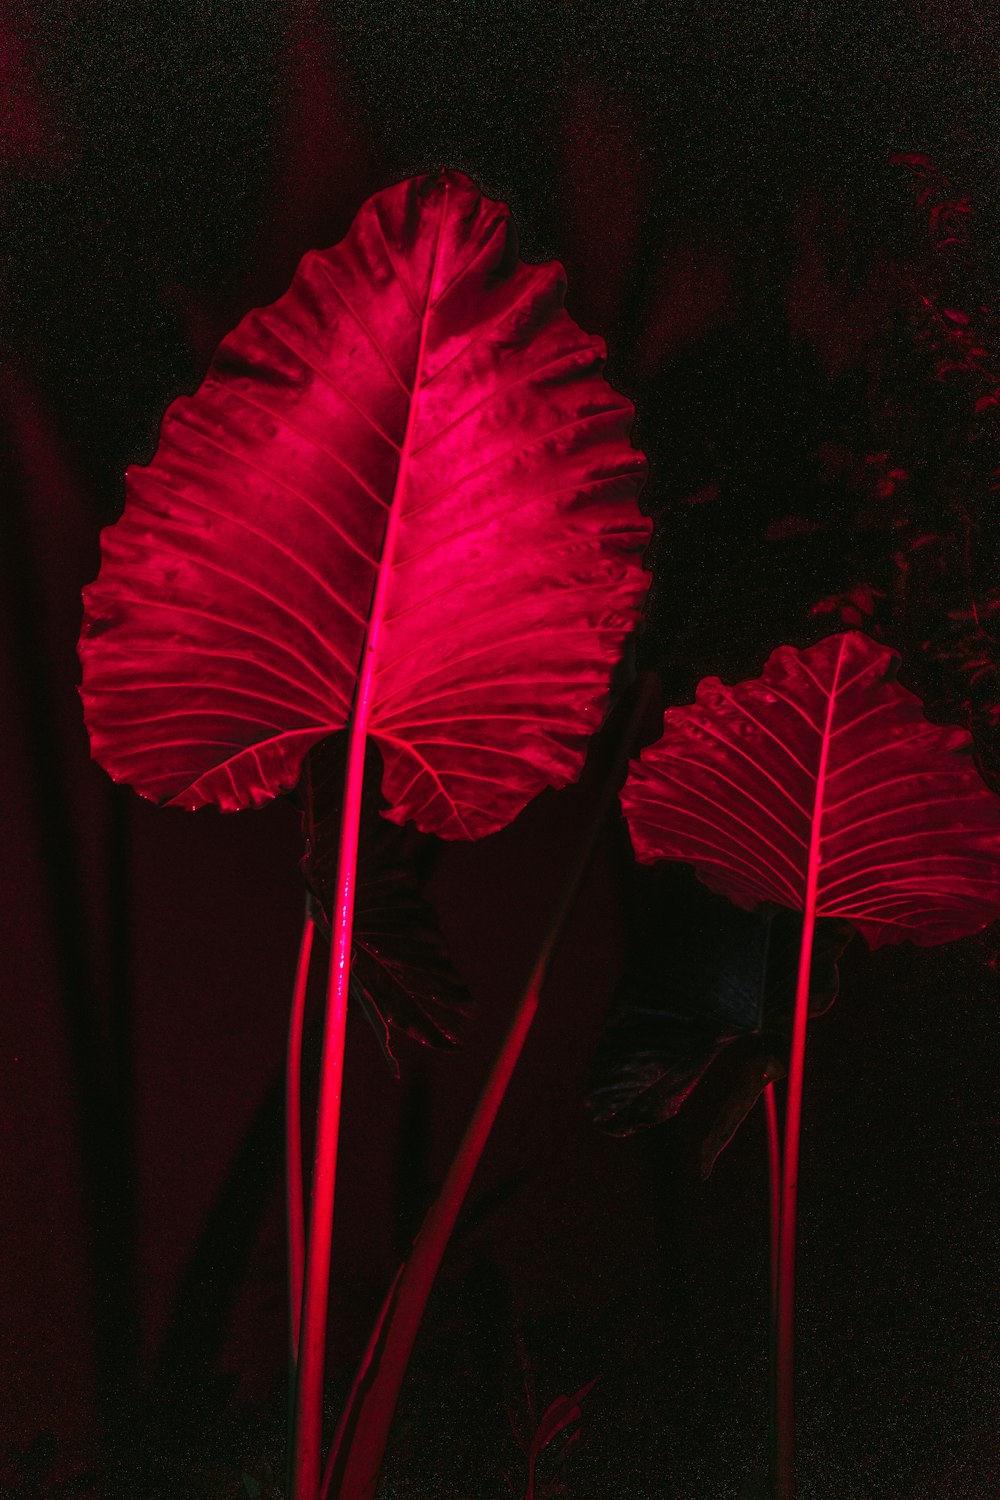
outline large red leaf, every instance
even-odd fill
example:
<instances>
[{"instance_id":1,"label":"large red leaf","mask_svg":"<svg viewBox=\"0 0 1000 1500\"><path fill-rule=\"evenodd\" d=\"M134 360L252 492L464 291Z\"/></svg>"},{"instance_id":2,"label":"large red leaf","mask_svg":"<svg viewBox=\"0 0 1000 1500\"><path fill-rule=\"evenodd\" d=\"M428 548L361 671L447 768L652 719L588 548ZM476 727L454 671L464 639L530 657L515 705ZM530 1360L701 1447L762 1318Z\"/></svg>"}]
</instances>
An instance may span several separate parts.
<instances>
[{"instance_id":1,"label":"large red leaf","mask_svg":"<svg viewBox=\"0 0 1000 1500\"><path fill-rule=\"evenodd\" d=\"M639 559L650 529L635 504L645 462L627 440L633 407L600 377L604 345L579 330L564 310L561 267L521 264L507 211L455 172L403 182L369 199L339 246L305 256L288 292L270 308L251 312L223 343L199 392L170 406L153 463L129 470L125 515L103 535L103 568L86 595L82 690L94 756L116 777L153 799L191 809L213 802L226 811L254 805L294 786L306 751L348 721L369 621L378 620L368 729L380 748L391 817L449 837L477 837L505 825L542 786L568 783L581 767L585 738L601 721L610 674L646 589Z\"/></svg>"},{"instance_id":2,"label":"large red leaf","mask_svg":"<svg viewBox=\"0 0 1000 1500\"><path fill-rule=\"evenodd\" d=\"M894 680L899 657L861 633L851 632L826 638L804 652L784 645L771 655L760 678L728 687L714 677L700 683L695 705L666 711L663 737L635 764L621 796L636 853L644 863L667 857L690 861L704 882L747 908L764 901L805 909L810 847L816 856L816 916L848 919L872 945L905 939L927 945L976 931L1000 914L1000 800L987 789L974 767L972 740L964 729L935 727L924 718L919 700Z\"/></svg>"}]
</instances>

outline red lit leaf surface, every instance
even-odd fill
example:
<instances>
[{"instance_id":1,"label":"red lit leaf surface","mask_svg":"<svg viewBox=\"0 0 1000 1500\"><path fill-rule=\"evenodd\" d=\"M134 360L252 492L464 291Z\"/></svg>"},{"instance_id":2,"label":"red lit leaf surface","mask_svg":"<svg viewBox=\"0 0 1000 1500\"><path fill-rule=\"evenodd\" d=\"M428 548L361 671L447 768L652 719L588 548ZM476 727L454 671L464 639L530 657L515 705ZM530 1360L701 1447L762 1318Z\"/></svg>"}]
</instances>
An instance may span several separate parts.
<instances>
[{"instance_id":1,"label":"red lit leaf surface","mask_svg":"<svg viewBox=\"0 0 1000 1500\"><path fill-rule=\"evenodd\" d=\"M102 572L86 594L82 690L94 755L112 774L154 800L192 809L212 802L227 811L256 805L296 784L305 752L348 720L369 620L378 617L368 730L380 749L391 817L448 837L477 837L505 825L542 786L566 784L580 769L585 738L601 721L610 674L646 589L639 559L650 529L635 505L645 463L627 439L633 407L602 380L603 343L581 332L564 310L561 267L521 264L507 211L457 173L408 180L369 199L340 245L305 256L289 291L273 306L250 313L222 345L200 390L170 406L153 463L129 471L125 515L104 534Z\"/></svg>"},{"instance_id":2,"label":"red lit leaf surface","mask_svg":"<svg viewBox=\"0 0 1000 1500\"><path fill-rule=\"evenodd\" d=\"M691 862L704 882L747 908L768 900L792 908L804 908L811 841L819 858L815 915L848 919L872 945L905 939L927 945L976 931L1000 913L1000 801L988 790L974 767L971 737L963 729L934 727L924 717L919 700L894 680L899 657L857 631L827 637L804 652L784 645L771 655L760 678L729 687L712 677L699 684L695 705L666 711L663 737L634 766L621 797L637 855L644 862L673 857Z\"/></svg>"}]
</instances>

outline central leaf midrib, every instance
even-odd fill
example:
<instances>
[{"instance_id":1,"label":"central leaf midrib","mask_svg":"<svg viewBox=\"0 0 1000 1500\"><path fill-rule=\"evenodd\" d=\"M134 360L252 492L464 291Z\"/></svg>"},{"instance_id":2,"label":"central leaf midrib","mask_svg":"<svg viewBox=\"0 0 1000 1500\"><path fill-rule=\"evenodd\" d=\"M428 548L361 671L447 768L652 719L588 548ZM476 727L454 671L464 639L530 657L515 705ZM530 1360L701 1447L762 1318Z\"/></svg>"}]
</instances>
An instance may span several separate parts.
<instances>
[{"instance_id":1,"label":"central leaf midrib","mask_svg":"<svg viewBox=\"0 0 1000 1500\"><path fill-rule=\"evenodd\" d=\"M845 638L841 642L829 695L826 718L822 735L819 761L816 776L816 783L806 877L805 902L806 910L812 904L816 914L820 914L818 905L819 883L822 864L822 839L828 756L832 737L832 728L840 675L845 651Z\"/></svg>"},{"instance_id":2,"label":"central leaf midrib","mask_svg":"<svg viewBox=\"0 0 1000 1500\"><path fill-rule=\"evenodd\" d=\"M374 686L390 579L392 574L401 520L402 499L407 486L429 328L448 204L448 187L445 181L442 192L442 203L428 280L406 421L380 555L377 565L370 612L362 646L356 690L349 721L350 755L361 756L368 736L373 707ZM426 766L466 837L471 835L457 807L432 768Z\"/></svg>"},{"instance_id":3,"label":"central leaf midrib","mask_svg":"<svg viewBox=\"0 0 1000 1500\"><path fill-rule=\"evenodd\" d=\"M428 332L448 199L447 184L444 184L441 211L433 253L424 308L422 313L417 356L408 399L407 416L386 523L380 557L377 561L371 608L364 636L353 712L367 724L371 709L371 690L375 673L382 626L384 621L389 579L392 571L400 524L401 500L406 487L419 399Z\"/></svg>"}]
</instances>

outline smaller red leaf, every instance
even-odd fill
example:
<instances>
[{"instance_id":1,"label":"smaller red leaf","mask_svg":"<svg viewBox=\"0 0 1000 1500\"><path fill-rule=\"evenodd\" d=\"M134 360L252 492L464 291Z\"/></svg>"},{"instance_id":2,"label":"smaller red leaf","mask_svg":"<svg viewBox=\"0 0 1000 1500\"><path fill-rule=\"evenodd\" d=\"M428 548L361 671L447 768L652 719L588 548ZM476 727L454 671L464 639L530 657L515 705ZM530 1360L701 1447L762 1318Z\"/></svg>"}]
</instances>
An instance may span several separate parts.
<instances>
[{"instance_id":1,"label":"smaller red leaf","mask_svg":"<svg viewBox=\"0 0 1000 1500\"><path fill-rule=\"evenodd\" d=\"M989 791L976 770L968 731L929 724L918 698L895 681L899 657L863 634L851 632L827 638L805 651L779 646L758 678L729 688L716 677L701 681L695 705L666 711L663 737L634 766L621 797L637 855L643 863L671 857L690 861L704 882L746 908L768 901L804 910L812 854L816 879L816 915L848 919L872 945L905 939L926 945L973 933L1000 914L1000 800Z\"/></svg>"}]
</instances>

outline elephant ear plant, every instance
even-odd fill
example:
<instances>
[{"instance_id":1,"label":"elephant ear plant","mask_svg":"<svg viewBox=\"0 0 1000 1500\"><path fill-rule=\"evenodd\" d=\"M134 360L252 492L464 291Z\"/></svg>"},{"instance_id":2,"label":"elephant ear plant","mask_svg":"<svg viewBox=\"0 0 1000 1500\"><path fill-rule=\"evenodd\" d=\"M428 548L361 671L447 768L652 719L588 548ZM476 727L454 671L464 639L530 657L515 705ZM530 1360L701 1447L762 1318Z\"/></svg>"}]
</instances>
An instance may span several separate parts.
<instances>
[{"instance_id":1,"label":"elephant ear plant","mask_svg":"<svg viewBox=\"0 0 1000 1500\"><path fill-rule=\"evenodd\" d=\"M872 947L906 939L925 946L972 934L1000 915L1000 803L975 770L971 737L963 728L934 726L924 717L919 699L894 680L899 657L859 632L830 636L803 652L784 645L773 652L759 678L728 687L715 677L701 682L693 706L667 710L662 737L634 763L621 799L639 861L688 860L704 883L746 910L770 903L802 913L794 1002L777 1234L774 1298L773 1482L777 1500L793 1500L793 1335L795 1224L804 1059L817 922L851 923Z\"/></svg>"},{"instance_id":2,"label":"elephant ear plant","mask_svg":"<svg viewBox=\"0 0 1000 1500\"><path fill-rule=\"evenodd\" d=\"M564 311L561 267L520 263L509 215L456 172L406 180L367 201L340 245L305 256L287 293L270 308L252 311L223 342L200 389L169 407L153 462L128 471L125 514L104 533L102 570L85 595L82 693L93 753L112 775L163 805L240 811L297 788L308 752L339 730L347 736L335 873L329 889L331 953L296 1368L295 1422L290 1471L293 1500L316 1500L320 1481L322 1392L345 1021L352 966L352 926L366 750L378 749L386 817L447 838L478 838L505 826L542 787L567 785L581 770L587 738L601 723L612 675L647 588L640 561L650 530L636 503L645 463L628 441L633 407L602 380L603 343L581 331Z\"/></svg>"}]
</instances>

